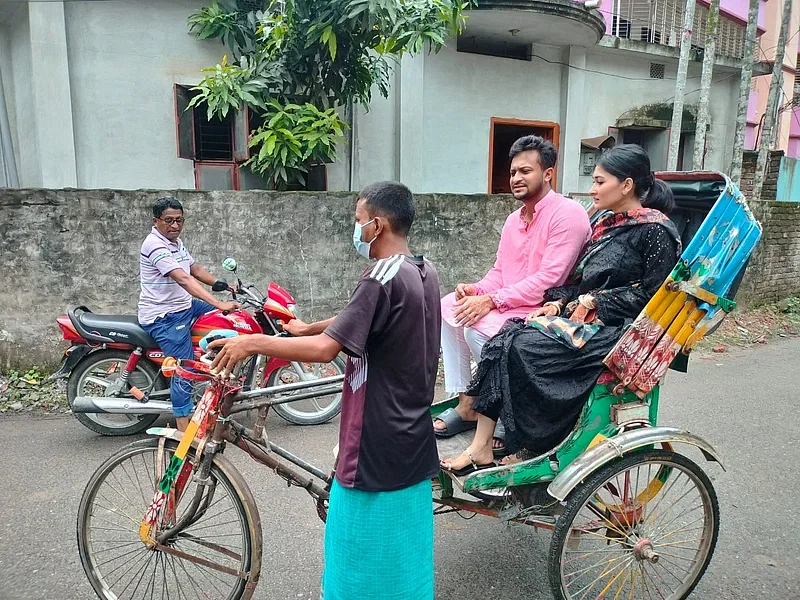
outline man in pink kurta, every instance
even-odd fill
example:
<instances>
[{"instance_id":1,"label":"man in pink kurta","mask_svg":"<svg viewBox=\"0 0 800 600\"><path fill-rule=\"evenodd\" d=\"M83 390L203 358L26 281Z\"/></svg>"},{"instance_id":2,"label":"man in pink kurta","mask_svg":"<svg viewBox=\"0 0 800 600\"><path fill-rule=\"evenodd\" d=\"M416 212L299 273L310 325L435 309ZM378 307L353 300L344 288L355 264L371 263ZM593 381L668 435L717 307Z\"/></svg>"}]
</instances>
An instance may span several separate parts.
<instances>
[{"instance_id":1,"label":"man in pink kurta","mask_svg":"<svg viewBox=\"0 0 800 600\"><path fill-rule=\"evenodd\" d=\"M442 342L446 392L460 395L459 406L443 414L433 422L437 436L446 437L474 427L477 415L471 410L472 399L464 393L471 378L470 357L478 362L483 344L498 332L508 319L516 317L524 318L534 309L542 305L545 290L563 284L572 270L584 245L589 239L591 230L586 211L580 204L555 192L551 185L557 154L553 144L537 136L525 136L514 143L510 151L512 194L524 204L507 218L502 230L495 265L481 280L473 284L458 284L456 291L442 298Z\"/></svg>"}]
</instances>

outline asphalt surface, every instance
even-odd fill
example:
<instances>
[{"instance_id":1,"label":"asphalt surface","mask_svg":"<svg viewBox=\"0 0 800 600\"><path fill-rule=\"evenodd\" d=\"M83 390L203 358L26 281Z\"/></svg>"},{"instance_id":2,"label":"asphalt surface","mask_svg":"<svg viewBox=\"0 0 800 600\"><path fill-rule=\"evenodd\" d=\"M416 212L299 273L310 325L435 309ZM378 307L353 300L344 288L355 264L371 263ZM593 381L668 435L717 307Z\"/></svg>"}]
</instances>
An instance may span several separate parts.
<instances>
[{"instance_id":1,"label":"asphalt surface","mask_svg":"<svg viewBox=\"0 0 800 600\"><path fill-rule=\"evenodd\" d=\"M685 449L712 477L721 505L721 534L710 568L691 598L703 600L800 598L800 499L800 406L797 390L800 379L800 339L790 339L745 351L693 358L689 375L670 373L662 395L661 424L684 427L708 440L721 453L727 472L714 463L706 463L696 450ZM0 418L3 484L0 488L0 600L87 599L95 597L83 573L76 546L75 522L80 496L94 469L110 454L131 439L103 438L82 427L74 418L21 415ZM470 520L449 514L436 519L436 598L441 600L504 599L549 600L546 561L550 535L524 526L504 526L498 520L477 516ZM256 599L317 599L322 565L323 524L317 519L310 499L237 452L231 452L257 498L264 531L263 573ZM326 469L330 466L338 419L327 425L303 428L289 426L272 416L269 429L273 440Z\"/></svg>"}]
</instances>

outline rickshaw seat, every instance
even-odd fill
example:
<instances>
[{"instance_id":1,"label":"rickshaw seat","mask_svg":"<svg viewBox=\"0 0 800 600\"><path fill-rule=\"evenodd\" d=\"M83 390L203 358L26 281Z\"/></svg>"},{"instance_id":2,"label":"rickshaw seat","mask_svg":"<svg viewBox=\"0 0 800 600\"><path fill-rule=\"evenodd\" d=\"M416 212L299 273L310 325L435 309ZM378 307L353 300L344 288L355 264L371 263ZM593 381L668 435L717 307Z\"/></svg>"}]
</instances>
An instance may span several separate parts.
<instances>
[{"instance_id":1,"label":"rickshaw seat","mask_svg":"<svg viewBox=\"0 0 800 600\"><path fill-rule=\"evenodd\" d=\"M712 174L725 181L725 187L698 231L684 250L674 269L644 309L603 361L619 382L614 393L620 395L627 389L642 398L656 386L676 357L687 356L699 341L714 331L736 306L733 298L742 280L746 266L762 234L761 226L754 217L741 193L729 179L721 174ZM689 177L693 174L680 174Z\"/></svg>"}]
</instances>

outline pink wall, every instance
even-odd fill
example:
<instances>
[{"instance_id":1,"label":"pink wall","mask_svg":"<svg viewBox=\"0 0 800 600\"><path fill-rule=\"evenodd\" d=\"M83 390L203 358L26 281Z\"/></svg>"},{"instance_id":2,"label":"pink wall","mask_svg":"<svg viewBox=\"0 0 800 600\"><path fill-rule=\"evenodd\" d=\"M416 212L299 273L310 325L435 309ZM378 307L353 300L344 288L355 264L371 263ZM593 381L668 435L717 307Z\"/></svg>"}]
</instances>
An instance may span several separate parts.
<instances>
[{"instance_id":1,"label":"pink wall","mask_svg":"<svg viewBox=\"0 0 800 600\"><path fill-rule=\"evenodd\" d=\"M800 107L795 107L791 113L790 136L793 137L800 137Z\"/></svg>"},{"instance_id":2,"label":"pink wall","mask_svg":"<svg viewBox=\"0 0 800 600\"><path fill-rule=\"evenodd\" d=\"M749 10L749 0L720 0L720 8L722 13L736 18L745 24L748 18ZM759 9L758 24L759 29L763 32L765 29L765 0L761 0ZM706 6L710 3L703 0L697 0Z\"/></svg>"},{"instance_id":3,"label":"pink wall","mask_svg":"<svg viewBox=\"0 0 800 600\"><path fill-rule=\"evenodd\" d=\"M753 89L750 93L749 97L747 113L747 123L757 123L759 119L758 110L758 92Z\"/></svg>"},{"instance_id":4,"label":"pink wall","mask_svg":"<svg viewBox=\"0 0 800 600\"><path fill-rule=\"evenodd\" d=\"M789 144L787 150L787 155L791 158L800 158L800 138L790 138Z\"/></svg>"},{"instance_id":5,"label":"pink wall","mask_svg":"<svg viewBox=\"0 0 800 600\"><path fill-rule=\"evenodd\" d=\"M746 130L745 137L744 150L755 150L755 142L756 132L755 134L756 126L754 125L748 124Z\"/></svg>"}]
</instances>

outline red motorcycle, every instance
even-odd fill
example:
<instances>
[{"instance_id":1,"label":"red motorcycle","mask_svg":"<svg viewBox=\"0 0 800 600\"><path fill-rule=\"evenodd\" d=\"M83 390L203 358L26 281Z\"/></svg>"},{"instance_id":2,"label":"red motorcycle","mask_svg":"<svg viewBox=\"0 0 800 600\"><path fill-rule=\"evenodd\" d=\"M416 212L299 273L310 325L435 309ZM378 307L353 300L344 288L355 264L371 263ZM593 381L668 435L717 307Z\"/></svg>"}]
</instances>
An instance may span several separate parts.
<instances>
[{"instance_id":1,"label":"red motorcycle","mask_svg":"<svg viewBox=\"0 0 800 600\"><path fill-rule=\"evenodd\" d=\"M161 415L171 415L169 383L159 369L165 358L157 343L140 326L136 316L97 315L83 305L56 319L65 340L71 344L65 353L61 368L52 378L67 378L67 398L73 414L87 428L104 435L128 435L147 430ZM241 335L253 334L286 335L281 323L294 319L295 301L289 292L271 281L265 297L253 286L243 286L240 280L234 299L242 303L242 309L231 313L214 310L199 317L192 325L191 333L196 359L203 354L198 344L203 337L213 330L231 330ZM343 375L345 366L340 357L327 364L299 363L254 356L241 372L243 389L276 386ZM289 422L300 425L322 424L333 419L341 410L341 386L319 387L316 392L297 394L298 400L290 399L273 407L276 413ZM211 289L218 292L231 289L224 280L218 280ZM224 265L235 272L235 262L227 259ZM196 401L203 390L195 390Z\"/></svg>"}]
</instances>

